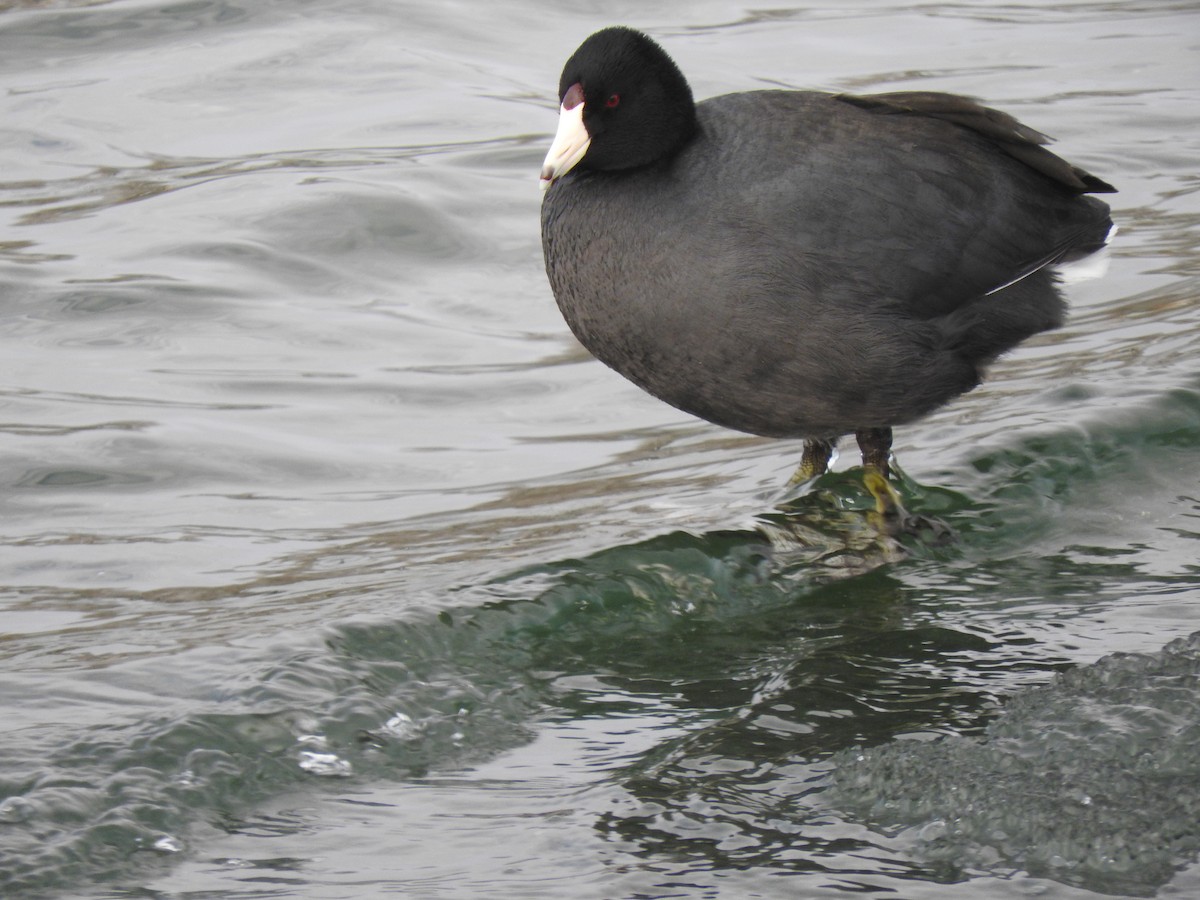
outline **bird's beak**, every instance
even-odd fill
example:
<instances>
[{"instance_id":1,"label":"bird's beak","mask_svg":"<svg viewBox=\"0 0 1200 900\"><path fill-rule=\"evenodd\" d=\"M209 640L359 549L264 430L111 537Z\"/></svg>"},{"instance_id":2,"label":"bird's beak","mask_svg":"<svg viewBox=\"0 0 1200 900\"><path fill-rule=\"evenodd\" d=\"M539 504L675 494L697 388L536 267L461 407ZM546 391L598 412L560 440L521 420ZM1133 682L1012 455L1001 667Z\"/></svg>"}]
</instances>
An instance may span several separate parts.
<instances>
[{"instance_id":1,"label":"bird's beak","mask_svg":"<svg viewBox=\"0 0 1200 900\"><path fill-rule=\"evenodd\" d=\"M557 131L542 167L540 178L541 189L545 190L558 178L570 171L583 157L589 149L591 139L583 122L584 101L582 85L576 83L566 93L561 107Z\"/></svg>"}]
</instances>

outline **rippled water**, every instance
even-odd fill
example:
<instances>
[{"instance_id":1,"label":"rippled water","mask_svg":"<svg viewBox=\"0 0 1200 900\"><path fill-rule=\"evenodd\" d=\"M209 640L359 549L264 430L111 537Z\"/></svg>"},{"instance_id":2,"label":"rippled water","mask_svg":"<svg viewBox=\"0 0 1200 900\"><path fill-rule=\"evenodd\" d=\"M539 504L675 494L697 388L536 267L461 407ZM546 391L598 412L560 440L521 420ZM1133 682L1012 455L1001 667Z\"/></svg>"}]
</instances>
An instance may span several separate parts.
<instances>
[{"instance_id":1,"label":"rippled water","mask_svg":"<svg viewBox=\"0 0 1200 900\"><path fill-rule=\"evenodd\" d=\"M413 897L984 897L1191 896L1200 891L1200 653L1185 637L1200 630L1200 179L1200 15L1193 2L858 4L752 9L726 3L548 4L120 0L116 2L0 2L0 586L0 888L6 896ZM859 91L924 88L978 95L1058 137L1065 156L1115 183L1118 236L1107 277L1071 286L1072 320L1000 363L986 386L897 437L908 506L952 529L953 542L882 542L849 461L784 510L773 512L799 447L724 432L661 406L588 358L567 335L541 273L536 176L553 123L560 63L586 33L616 21L647 28L678 58L699 96L766 85Z\"/></svg>"}]
</instances>

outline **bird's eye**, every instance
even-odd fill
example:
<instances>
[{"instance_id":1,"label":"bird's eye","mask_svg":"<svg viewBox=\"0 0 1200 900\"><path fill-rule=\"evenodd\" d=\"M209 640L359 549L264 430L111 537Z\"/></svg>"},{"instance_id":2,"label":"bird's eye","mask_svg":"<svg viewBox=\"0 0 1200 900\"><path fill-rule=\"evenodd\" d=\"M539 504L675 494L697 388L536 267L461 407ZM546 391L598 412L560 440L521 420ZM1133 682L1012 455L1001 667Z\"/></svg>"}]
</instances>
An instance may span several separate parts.
<instances>
[{"instance_id":1,"label":"bird's eye","mask_svg":"<svg viewBox=\"0 0 1200 900\"><path fill-rule=\"evenodd\" d=\"M605 104L606 108L612 109L617 107L620 103L621 98L619 94L613 93L606 99Z\"/></svg>"}]
</instances>

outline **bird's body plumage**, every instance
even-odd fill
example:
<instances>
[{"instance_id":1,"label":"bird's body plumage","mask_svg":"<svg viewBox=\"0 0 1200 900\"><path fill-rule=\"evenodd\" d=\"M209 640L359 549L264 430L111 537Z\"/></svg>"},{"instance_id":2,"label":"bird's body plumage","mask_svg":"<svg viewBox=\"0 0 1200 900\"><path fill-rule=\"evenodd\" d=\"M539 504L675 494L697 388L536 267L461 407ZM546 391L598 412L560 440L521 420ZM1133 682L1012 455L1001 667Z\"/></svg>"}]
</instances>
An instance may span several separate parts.
<instances>
[{"instance_id":1,"label":"bird's body plumage","mask_svg":"<svg viewBox=\"0 0 1200 900\"><path fill-rule=\"evenodd\" d=\"M730 428L768 436L825 439L868 428L882 429L917 419L978 384L983 367L1030 335L1061 325L1064 309L1051 266L1100 248L1111 227L1106 204L1084 194L1113 188L1044 150L1042 136L1005 115L949 94L902 94L855 97L800 91L758 91L720 96L695 105L694 124L652 161L625 168L587 165L592 149L620 131L620 119L592 117L592 147L573 170L552 180L543 200L542 233L547 272L555 297L572 331L595 356L646 390L680 409ZM572 75L570 62L562 78L587 88L599 75Z\"/></svg>"}]
</instances>

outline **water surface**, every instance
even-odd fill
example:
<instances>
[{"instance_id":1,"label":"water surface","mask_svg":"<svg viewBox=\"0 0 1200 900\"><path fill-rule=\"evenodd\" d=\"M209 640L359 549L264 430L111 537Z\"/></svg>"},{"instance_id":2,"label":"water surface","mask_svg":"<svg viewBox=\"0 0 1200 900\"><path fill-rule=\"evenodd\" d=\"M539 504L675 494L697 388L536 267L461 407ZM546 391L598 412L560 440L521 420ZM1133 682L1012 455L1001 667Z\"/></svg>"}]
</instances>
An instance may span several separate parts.
<instances>
[{"instance_id":1,"label":"water surface","mask_svg":"<svg viewBox=\"0 0 1200 900\"><path fill-rule=\"evenodd\" d=\"M1174 642L1200 630L1200 375L1197 10L1192 2L861 4L754 9L722 2L591 5L121 0L0 5L0 721L0 883L6 896L319 897L739 897L885 895L916 898L1186 896L1200 890L1195 643ZM586 33L618 21L650 30L688 72L698 96L769 85L855 91L934 89L980 96L1060 139L1055 149L1121 188L1112 199L1120 231L1106 278L1070 285L1071 322L1000 362L986 386L896 436L908 505L954 530L952 544L880 542L848 458L787 516L772 512L800 448L722 431L658 404L587 357L559 319L541 269L536 175L553 127L559 66ZM1176 805L1148 818L1147 784ZM1004 785L977 797L965 785Z\"/></svg>"}]
</instances>

